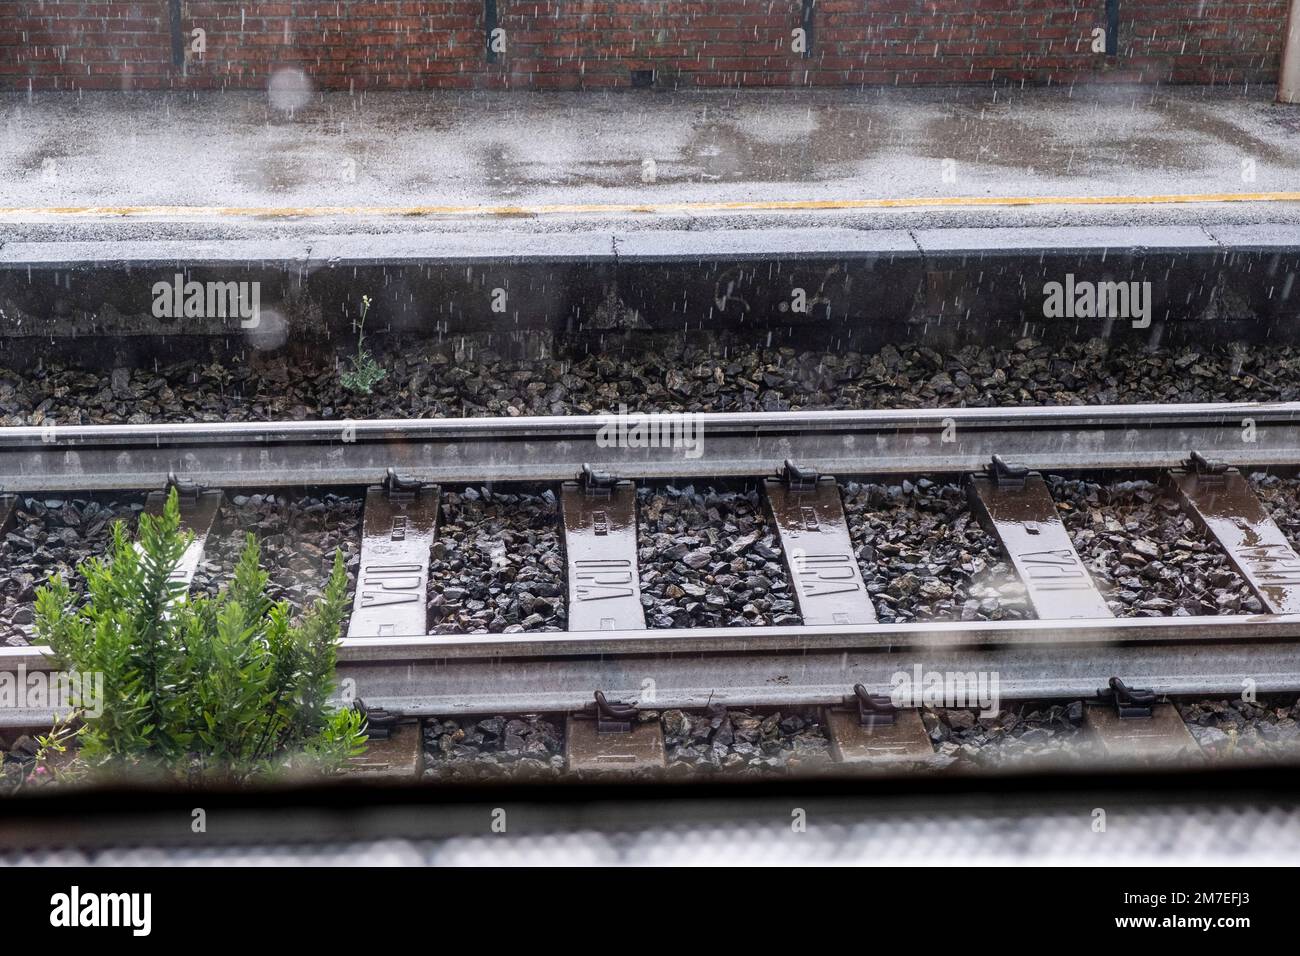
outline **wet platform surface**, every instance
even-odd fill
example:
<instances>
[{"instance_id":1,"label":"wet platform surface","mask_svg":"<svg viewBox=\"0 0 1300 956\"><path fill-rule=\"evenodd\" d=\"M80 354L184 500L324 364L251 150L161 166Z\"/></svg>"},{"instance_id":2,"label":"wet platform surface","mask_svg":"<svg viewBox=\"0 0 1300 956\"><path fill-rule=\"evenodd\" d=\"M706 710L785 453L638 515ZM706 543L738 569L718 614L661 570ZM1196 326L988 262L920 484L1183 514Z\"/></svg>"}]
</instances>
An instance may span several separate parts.
<instances>
[{"instance_id":1,"label":"wet platform surface","mask_svg":"<svg viewBox=\"0 0 1300 956\"><path fill-rule=\"evenodd\" d=\"M629 220L688 221L704 217L742 226L793 219L829 225L985 226L1293 221L1300 217L1297 202L1182 206L972 207L959 201L995 197L1094 197L1285 192L1296 189L1300 160L1300 108L1274 104L1270 88L1242 93L1188 87L1175 89L1076 87L1070 90L920 89L539 94L320 93L294 115L280 113L258 92L183 94L6 94L0 97L0 206L30 211L59 207L101 206L93 232L99 237L199 236L222 239L275 226L285 232L404 229L385 208L446 206L415 226L462 221L470 206L570 208L476 219L476 228L586 229ZM86 236L71 220L23 212L10 237ZM956 205L901 210L817 208L818 203L901 198L956 201ZM145 210L122 220L119 208L215 206L257 211L193 215ZM264 211L321 207L357 207L292 223ZM726 208L735 202L757 203L761 208Z\"/></svg>"}]
</instances>

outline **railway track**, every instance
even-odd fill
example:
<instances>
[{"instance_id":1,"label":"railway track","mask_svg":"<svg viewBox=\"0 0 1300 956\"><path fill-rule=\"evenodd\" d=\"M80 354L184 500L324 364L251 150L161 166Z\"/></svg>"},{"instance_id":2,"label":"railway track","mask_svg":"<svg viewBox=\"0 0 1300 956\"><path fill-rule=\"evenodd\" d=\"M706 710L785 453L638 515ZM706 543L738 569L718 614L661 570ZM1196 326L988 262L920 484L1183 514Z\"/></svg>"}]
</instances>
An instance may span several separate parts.
<instances>
[{"instance_id":1,"label":"railway track","mask_svg":"<svg viewBox=\"0 0 1300 956\"><path fill-rule=\"evenodd\" d=\"M1150 712L1151 696L1300 692L1300 556L1261 506L1240 468L1300 466L1300 404L1231 404L696 415L690 422L700 440L691 447L604 441L617 416L543 418L11 428L0 431L0 485L8 495L154 490L149 507L158 507L169 478L182 487L186 523L199 534L179 573L192 577L224 489L312 486L366 486L364 525L353 617L339 654L340 681L375 713L393 717L578 711L603 694L599 723L630 723L633 707L655 710L725 706L832 707L857 716L854 726L898 726L890 696L897 673L995 674L1002 700L1093 698L1117 677L1116 702ZM856 559L834 475L948 476L964 481L972 507L1014 565L1037 619L886 623L878 620ZM802 623L796 625L646 629L638 573L635 481L702 477L759 481ZM1169 493L1224 552L1266 613L1208 616L1115 618L1072 543L1040 472L1088 473L1135 469L1159 475ZM439 483L557 482L567 573L568 629L561 633L428 634L429 551L438 534ZM45 647L0 647L0 670L48 671L56 666ZM12 708L0 713L0 726L36 726L49 716Z\"/></svg>"}]
</instances>

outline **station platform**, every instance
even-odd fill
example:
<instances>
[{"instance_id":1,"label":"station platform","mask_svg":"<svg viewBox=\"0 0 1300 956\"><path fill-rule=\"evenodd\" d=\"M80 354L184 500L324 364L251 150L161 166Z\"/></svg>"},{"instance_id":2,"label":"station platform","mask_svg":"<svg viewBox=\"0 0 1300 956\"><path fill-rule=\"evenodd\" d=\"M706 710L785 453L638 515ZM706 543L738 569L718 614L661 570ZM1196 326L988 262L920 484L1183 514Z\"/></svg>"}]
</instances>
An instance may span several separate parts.
<instances>
[{"instance_id":1,"label":"station platform","mask_svg":"<svg viewBox=\"0 0 1300 956\"><path fill-rule=\"evenodd\" d=\"M791 91L560 93L317 93L296 111L279 109L261 92L0 95L0 241L289 238L346 233L493 232L534 233L766 228L918 229L1113 226L1300 224L1300 107L1275 104L1273 89L1075 87L1023 89L946 88Z\"/></svg>"}]
</instances>

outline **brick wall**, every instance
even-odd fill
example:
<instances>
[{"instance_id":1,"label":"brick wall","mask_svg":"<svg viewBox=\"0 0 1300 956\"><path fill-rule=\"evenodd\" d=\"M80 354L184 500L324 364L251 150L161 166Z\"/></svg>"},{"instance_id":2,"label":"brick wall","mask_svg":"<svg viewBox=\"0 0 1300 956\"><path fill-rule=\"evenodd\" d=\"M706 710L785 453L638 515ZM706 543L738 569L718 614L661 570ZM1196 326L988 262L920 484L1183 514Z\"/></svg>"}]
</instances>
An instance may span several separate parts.
<instances>
[{"instance_id":1,"label":"brick wall","mask_svg":"<svg viewBox=\"0 0 1300 956\"><path fill-rule=\"evenodd\" d=\"M264 88L275 70L296 66L319 87L334 89L622 89L651 79L658 87L835 86L977 83L1064 84L1096 82L1252 84L1276 82L1287 0L1121 0L1117 56L1091 52L1092 30L1106 25L1106 0L815 0L810 56L792 51L792 31L801 26L803 0L494 0L506 49L488 62L484 0L185 0L180 4L184 65L174 65L171 5L168 1L0 0L0 89L80 90ZM189 50L195 28L205 31L206 52Z\"/></svg>"}]
</instances>

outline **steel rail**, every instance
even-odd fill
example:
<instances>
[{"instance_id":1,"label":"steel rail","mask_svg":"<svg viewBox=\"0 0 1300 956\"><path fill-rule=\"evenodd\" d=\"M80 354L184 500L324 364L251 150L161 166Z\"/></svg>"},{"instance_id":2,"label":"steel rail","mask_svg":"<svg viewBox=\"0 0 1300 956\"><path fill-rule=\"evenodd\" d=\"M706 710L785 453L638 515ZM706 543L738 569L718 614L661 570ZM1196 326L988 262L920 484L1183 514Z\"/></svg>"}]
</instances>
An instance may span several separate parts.
<instances>
[{"instance_id":1,"label":"steel rail","mask_svg":"<svg viewBox=\"0 0 1300 956\"><path fill-rule=\"evenodd\" d=\"M642 708L701 707L716 703L731 706L813 706L839 702L860 682L873 694L891 694L894 673L912 674L919 664L926 673L996 676L998 700L1094 697L1111 676L1122 675L1131 684L1171 695L1240 695L1247 677L1257 693L1294 692L1300 685L1300 658L1293 647L1246 642L1201 644L1192 649L1173 646L1116 645L1085 656L1043 646L931 650L921 654L892 650L879 653L823 650L758 656L703 653L664 658L606 657L530 661L525 668L479 659L445 667L436 663L341 666L340 673L370 705L409 715L449 715L469 713L526 713L575 710L589 703L596 688L613 700L638 703Z\"/></svg>"},{"instance_id":2,"label":"steel rail","mask_svg":"<svg viewBox=\"0 0 1300 956\"><path fill-rule=\"evenodd\" d=\"M1239 694L1247 677L1259 693L1300 689L1300 615L1255 615L1231 617L1101 619L1082 621L973 622L701 629L392 639L380 647L353 640L340 649L340 672L366 701L396 712L425 715L507 711L570 710L586 705L597 688L611 697L654 708L726 705L812 706L839 702L859 682L878 694L891 693L895 673L929 672L998 675L997 691L1003 699L1091 697L1114 675L1165 694Z\"/></svg>"},{"instance_id":3,"label":"steel rail","mask_svg":"<svg viewBox=\"0 0 1300 956\"><path fill-rule=\"evenodd\" d=\"M1221 403L1213 404L728 413L390 420L17 427L0 429L0 490L21 492L149 489L159 487L170 473L213 487L367 484L378 480L390 466L424 480L439 482L552 481L570 478L583 461L628 478L742 477L769 473L787 458L836 474L953 474L980 469L995 453L1039 470L1173 467L1195 449L1242 467L1300 464L1300 403ZM649 446L649 434L623 431L651 424L669 439Z\"/></svg>"},{"instance_id":4,"label":"steel rail","mask_svg":"<svg viewBox=\"0 0 1300 956\"><path fill-rule=\"evenodd\" d=\"M1241 694L1248 679L1256 693L1300 691L1300 615L1245 615L1214 617L930 623L472 635L345 639L340 647L338 676L342 685L371 705L410 715L571 710L587 704L595 690L648 707L699 707L709 702L739 705L807 706L837 702L860 682L874 693L889 694L895 672L955 672L997 675L997 693L1004 699L1091 697L1112 675L1168 695ZM0 648L0 673L51 671L59 666L46 647ZM28 726L44 715L20 708L0 711L0 726Z\"/></svg>"}]
</instances>

